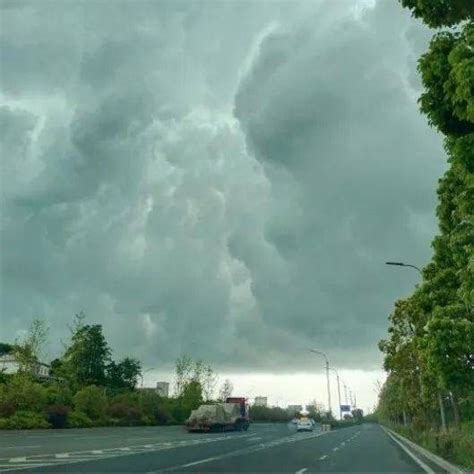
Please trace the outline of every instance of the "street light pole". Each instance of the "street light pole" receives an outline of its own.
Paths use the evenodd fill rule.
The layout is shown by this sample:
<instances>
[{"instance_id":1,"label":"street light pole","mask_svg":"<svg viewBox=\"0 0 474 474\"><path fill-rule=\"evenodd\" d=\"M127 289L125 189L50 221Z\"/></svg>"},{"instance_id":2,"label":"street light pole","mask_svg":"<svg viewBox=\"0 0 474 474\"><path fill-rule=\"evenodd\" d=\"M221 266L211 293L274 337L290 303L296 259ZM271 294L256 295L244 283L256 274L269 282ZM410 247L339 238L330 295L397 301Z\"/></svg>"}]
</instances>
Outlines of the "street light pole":
<instances>
[{"instance_id":1,"label":"street light pole","mask_svg":"<svg viewBox=\"0 0 474 474\"><path fill-rule=\"evenodd\" d=\"M414 265L410 264L406 264L402 262L386 262L385 261L386 265L399 266L406 267L410 267L416 269L422 276L422 272L420 268Z\"/></svg>"},{"instance_id":2,"label":"street light pole","mask_svg":"<svg viewBox=\"0 0 474 474\"><path fill-rule=\"evenodd\" d=\"M141 387L143 388L144 379L143 375L147 372L153 370L155 370L155 368L151 367L153 368L149 368L140 373L141 381Z\"/></svg>"},{"instance_id":3,"label":"street light pole","mask_svg":"<svg viewBox=\"0 0 474 474\"><path fill-rule=\"evenodd\" d=\"M328 402L328 407L329 417L330 419L332 414L331 403L330 382L329 373L329 362L328 358L326 354L322 352L317 350L311 349L310 352L320 355L321 355L325 358L326 364L326 372L327 382Z\"/></svg>"},{"instance_id":4,"label":"street light pole","mask_svg":"<svg viewBox=\"0 0 474 474\"><path fill-rule=\"evenodd\" d=\"M446 421L443 401L442 398L441 394L438 390L438 401L440 410L440 414L442 430L445 431L446 429ZM406 264L402 262L386 262L387 265L409 267L413 268L417 270L423 279L423 274L420 268L414 265L410 264ZM421 385L421 376L420 378L420 387Z\"/></svg>"},{"instance_id":5,"label":"street light pole","mask_svg":"<svg viewBox=\"0 0 474 474\"><path fill-rule=\"evenodd\" d=\"M337 384L338 394L339 408L340 420L342 420L342 414L341 401L340 382L339 376L337 370L331 367L330 366L330 370L333 370L336 374Z\"/></svg>"}]
</instances>

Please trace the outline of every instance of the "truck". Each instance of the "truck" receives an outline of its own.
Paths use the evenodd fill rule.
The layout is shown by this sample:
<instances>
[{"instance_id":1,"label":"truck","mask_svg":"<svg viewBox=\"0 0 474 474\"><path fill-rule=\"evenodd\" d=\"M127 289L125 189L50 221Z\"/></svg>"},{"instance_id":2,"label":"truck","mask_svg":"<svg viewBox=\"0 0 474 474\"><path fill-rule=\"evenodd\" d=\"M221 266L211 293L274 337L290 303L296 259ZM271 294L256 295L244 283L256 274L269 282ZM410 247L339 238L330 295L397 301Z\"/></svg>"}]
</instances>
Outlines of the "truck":
<instances>
[{"instance_id":1,"label":"truck","mask_svg":"<svg viewBox=\"0 0 474 474\"><path fill-rule=\"evenodd\" d=\"M249 415L249 407L246 398L242 397L227 397L224 403L206 404L202 405L192 412L185 424L188 432L194 432L199 431L203 432L216 431L226 431L233 430L244 431L248 430L250 422Z\"/></svg>"}]
</instances>

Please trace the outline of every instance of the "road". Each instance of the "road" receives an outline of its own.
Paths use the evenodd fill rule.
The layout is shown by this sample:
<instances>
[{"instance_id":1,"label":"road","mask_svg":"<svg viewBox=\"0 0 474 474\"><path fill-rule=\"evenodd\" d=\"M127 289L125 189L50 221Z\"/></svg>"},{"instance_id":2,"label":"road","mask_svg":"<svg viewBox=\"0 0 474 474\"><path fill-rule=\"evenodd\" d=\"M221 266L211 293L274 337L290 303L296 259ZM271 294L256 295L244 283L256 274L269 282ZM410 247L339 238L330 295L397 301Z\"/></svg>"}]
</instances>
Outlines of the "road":
<instances>
[{"instance_id":1,"label":"road","mask_svg":"<svg viewBox=\"0 0 474 474\"><path fill-rule=\"evenodd\" d=\"M0 432L0 471L61 473L134 472L156 473L163 472L284 472L300 474L314 472L437 472L436 468L425 459L421 459L422 466L378 425L366 424L329 432L296 433L292 425L278 424L253 424L248 432L236 432L205 434L200 433L188 434L180 427L157 427L103 428L59 431L45 430L6 432Z\"/></svg>"}]
</instances>

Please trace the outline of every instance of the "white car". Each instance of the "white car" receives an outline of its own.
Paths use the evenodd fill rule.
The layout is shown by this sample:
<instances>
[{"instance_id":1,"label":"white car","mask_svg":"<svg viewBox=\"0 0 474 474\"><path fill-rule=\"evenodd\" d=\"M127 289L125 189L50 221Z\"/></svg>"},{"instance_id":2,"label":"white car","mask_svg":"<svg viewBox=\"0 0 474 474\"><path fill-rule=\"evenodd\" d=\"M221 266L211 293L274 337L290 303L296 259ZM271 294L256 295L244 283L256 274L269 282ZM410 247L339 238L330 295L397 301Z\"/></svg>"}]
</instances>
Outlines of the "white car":
<instances>
[{"instance_id":1,"label":"white car","mask_svg":"<svg viewBox=\"0 0 474 474\"><path fill-rule=\"evenodd\" d=\"M301 431L308 431L312 432L314 427L314 426L311 420L307 419L305 420L298 420L296 427L298 432Z\"/></svg>"}]
</instances>

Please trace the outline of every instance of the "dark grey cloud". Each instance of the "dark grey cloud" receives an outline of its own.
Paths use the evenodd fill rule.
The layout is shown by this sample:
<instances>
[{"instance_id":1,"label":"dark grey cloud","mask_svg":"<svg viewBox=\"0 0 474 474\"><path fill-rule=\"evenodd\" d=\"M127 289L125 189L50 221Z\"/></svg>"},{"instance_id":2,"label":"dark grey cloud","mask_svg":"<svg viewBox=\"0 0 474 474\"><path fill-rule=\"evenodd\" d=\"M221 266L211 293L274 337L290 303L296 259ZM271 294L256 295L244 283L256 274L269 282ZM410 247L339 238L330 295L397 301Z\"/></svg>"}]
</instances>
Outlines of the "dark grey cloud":
<instances>
[{"instance_id":1,"label":"dark grey cloud","mask_svg":"<svg viewBox=\"0 0 474 474\"><path fill-rule=\"evenodd\" d=\"M430 34L392 2L381 2L356 14L343 2L234 3L134 2L36 3L2 4L2 104L0 112L2 135L2 240L1 319L2 339L12 339L27 327L33 317L43 316L51 327L51 353L60 349L73 313L84 309L91 321L101 322L117 355L132 354L151 366L167 365L185 351L222 367L247 370L266 368L289 370L309 364L302 348L313 344L332 353L338 366L374 368L381 363L375 344L385 331L387 315L395 298L408 292L417 279L411 274L390 272L382 266L387 258L406 258L422 264L430 256L429 243L435 231L435 186L444 164L440 140L417 111L416 57L425 46Z\"/></svg>"}]
</instances>

